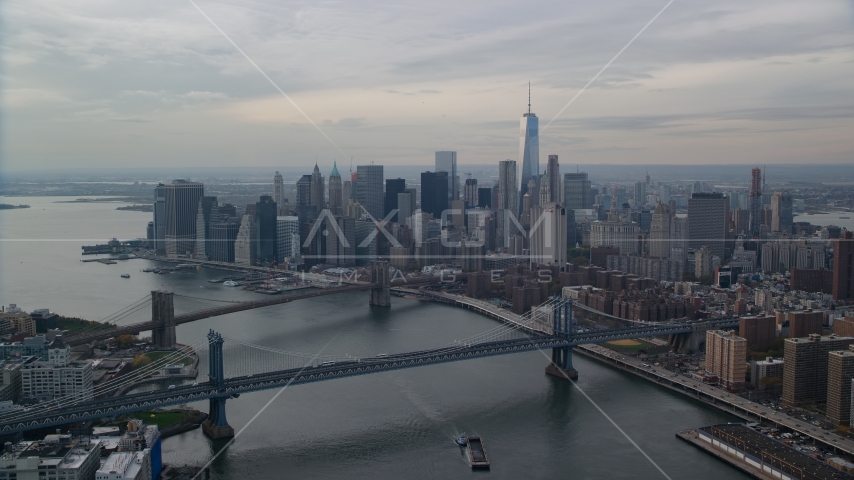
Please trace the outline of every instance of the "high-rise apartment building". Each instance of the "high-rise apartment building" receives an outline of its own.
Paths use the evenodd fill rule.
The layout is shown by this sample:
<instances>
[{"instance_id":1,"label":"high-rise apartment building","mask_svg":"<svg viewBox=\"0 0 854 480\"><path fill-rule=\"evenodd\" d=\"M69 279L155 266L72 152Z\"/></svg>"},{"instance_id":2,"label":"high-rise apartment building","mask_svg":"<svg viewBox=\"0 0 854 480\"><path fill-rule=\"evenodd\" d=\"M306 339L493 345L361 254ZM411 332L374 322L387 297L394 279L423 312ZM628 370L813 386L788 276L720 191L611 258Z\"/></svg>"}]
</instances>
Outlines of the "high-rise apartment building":
<instances>
[{"instance_id":1,"label":"high-rise apartment building","mask_svg":"<svg viewBox=\"0 0 854 480\"><path fill-rule=\"evenodd\" d=\"M465 183L464 192L464 200L467 208L474 208L478 206L478 184L477 179L473 178L468 178Z\"/></svg>"},{"instance_id":2,"label":"high-rise apartment building","mask_svg":"<svg viewBox=\"0 0 854 480\"><path fill-rule=\"evenodd\" d=\"M399 208L398 201L398 194L405 192L406 188L406 184L405 179L399 178L397 179L385 179L385 186L384 209L383 219L391 212ZM399 215L395 214L391 219L392 222L399 222ZM377 220L382 220L378 218Z\"/></svg>"},{"instance_id":3,"label":"high-rise apartment building","mask_svg":"<svg viewBox=\"0 0 854 480\"><path fill-rule=\"evenodd\" d=\"M539 151L538 120L537 115L531 112L530 93L530 84L529 86L529 93L528 112L522 115L520 126L520 136L519 159L522 163L518 189L520 198L528 191L528 183L530 179L539 177ZM522 204L518 204L516 208L520 208Z\"/></svg>"},{"instance_id":4,"label":"high-rise apartment building","mask_svg":"<svg viewBox=\"0 0 854 480\"><path fill-rule=\"evenodd\" d=\"M457 169L457 151L437 151L435 154L435 172L443 171L448 173L448 187L447 189L449 202L450 201L459 199L459 189L460 181Z\"/></svg>"},{"instance_id":5,"label":"high-rise apartment building","mask_svg":"<svg viewBox=\"0 0 854 480\"><path fill-rule=\"evenodd\" d=\"M729 390L739 390L744 387L747 367L746 361L747 349L747 343L745 339L735 335L734 333L720 330L708 330L706 334L706 370L719 377L719 383Z\"/></svg>"},{"instance_id":6,"label":"high-rise apartment building","mask_svg":"<svg viewBox=\"0 0 854 480\"><path fill-rule=\"evenodd\" d=\"M690 247L697 249L705 245L711 249L712 255L719 257L722 262L725 258L725 245L727 233L728 217L727 199L720 193L693 193L688 203L688 230Z\"/></svg>"},{"instance_id":7,"label":"high-rise apartment building","mask_svg":"<svg viewBox=\"0 0 854 480\"><path fill-rule=\"evenodd\" d=\"M663 204L659 203L652 215L649 238L649 256L656 258L670 258L670 235L671 227L670 222L671 218L669 213L665 209Z\"/></svg>"},{"instance_id":8,"label":"high-rise apartment building","mask_svg":"<svg viewBox=\"0 0 854 480\"><path fill-rule=\"evenodd\" d=\"M182 180L175 180L170 184L165 185L165 244L167 256L174 257L191 253L195 247L197 218L200 197L204 196L204 184Z\"/></svg>"},{"instance_id":9,"label":"high-rise apartment building","mask_svg":"<svg viewBox=\"0 0 854 480\"><path fill-rule=\"evenodd\" d=\"M266 195L262 195L256 204L255 211L255 221L257 229L257 240L256 255L257 261L263 264L270 264L276 261L278 251L277 244L277 206L270 196Z\"/></svg>"},{"instance_id":10,"label":"high-rise apartment building","mask_svg":"<svg viewBox=\"0 0 854 480\"><path fill-rule=\"evenodd\" d=\"M780 232L790 234L792 230L793 218L793 202L792 195L787 192L775 192L772 196L771 201L772 217L771 230L775 232Z\"/></svg>"},{"instance_id":11,"label":"high-rise apartment building","mask_svg":"<svg viewBox=\"0 0 854 480\"><path fill-rule=\"evenodd\" d=\"M747 316L739 318L739 335L746 340L748 348L761 351L772 344L776 338L776 316Z\"/></svg>"},{"instance_id":12,"label":"high-rise apartment building","mask_svg":"<svg viewBox=\"0 0 854 480\"><path fill-rule=\"evenodd\" d=\"M578 173L568 173L564 174L563 190L564 189L563 201L566 208L575 210L592 208L592 204L590 200L590 194L591 184L588 178L588 174L583 171Z\"/></svg>"},{"instance_id":13,"label":"high-rise apartment building","mask_svg":"<svg viewBox=\"0 0 854 480\"><path fill-rule=\"evenodd\" d=\"M786 313L785 317L789 324L789 338L807 337L811 334L823 334L824 311L791 311Z\"/></svg>"},{"instance_id":14,"label":"high-rise apartment building","mask_svg":"<svg viewBox=\"0 0 854 480\"><path fill-rule=\"evenodd\" d=\"M335 162L329 177L328 190L329 199L328 200L328 207L333 215L343 215L346 200L344 197L342 180L337 168L337 162Z\"/></svg>"},{"instance_id":15,"label":"high-rise apartment building","mask_svg":"<svg viewBox=\"0 0 854 480\"><path fill-rule=\"evenodd\" d=\"M845 300L854 299L854 233L850 232L845 232L842 238L834 239L832 243L834 252L832 280L832 295L835 300Z\"/></svg>"},{"instance_id":16,"label":"high-rise apartment building","mask_svg":"<svg viewBox=\"0 0 854 480\"><path fill-rule=\"evenodd\" d=\"M285 202L285 198L283 178L281 174L277 170L274 179L274 189L273 200L277 203L278 208L282 208Z\"/></svg>"},{"instance_id":17,"label":"high-rise apartment building","mask_svg":"<svg viewBox=\"0 0 854 480\"><path fill-rule=\"evenodd\" d=\"M165 207L166 186L161 183L156 186L154 190L153 218L154 230L154 248L157 253L165 253L166 218Z\"/></svg>"},{"instance_id":18,"label":"high-rise apartment building","mask_svg":"<svg viewBox=\"0 0 854 480\"><path fill-rule=\"evenodd\" d=\"M443 171L436 172L423 172L421 175L421 211L432 214L434 219L441 219L442 212L448 209L447 182L448 173Z\"/></svg>"},{"instance_id":19,"label":"high-rise apartment building","mask_svg":"<svg viewBox=\"0 0 854 480\"><path fill-rule=\"evenodd\" d=\"M815 333L806 338L787 338L784 343L784 367L782 400L784 405L788 407L796 407L807 404L825 403L827 398L828 360L829 352L847 349L854 341L853 337L822 336Z\"/></svg>"},{"instance_id":20,"label":"high-rise apartment building","mask_svg":"<svg viewBox=\"0 0 854 480\"><path fill-rule=\"evenodd\" d=\"M561 188L560 168L559 167L558 155L549 155L546 173L549 179L549 188L550 194L548 202L559 203L563 203Z\"/></svg>"},{"instance_id":21,"label":"high-rise apartment building","mask_svg":"<svg viewBox=\"0 0 854 480\"><path fill-rule=\"evenodd\" d=\"M383 183L384 176L383 171L383 166L379 165L359 165L357 168L354 196L356 201L378 222L383 219L384 198Z\"/></svg>"},{"instance_id":22,"label":"high-rise apartment building","mask_svg":"<svg viewBox=\"0 0 854 480\"><path fill-rule=\"evenodd\" d=\"M752 237L759 237L761 232L762 218L762 170L754 167L751 171L751 185L749 193L750 204L749 209L749 232Z\"/></svg>"},{"instance_id":23,"label":"high-rise apartment building","mask_svg":"<svg viewBox=\"0 0 854 480\"><path fill-rule=\"evenodd\" d=\"M826 410L826 415L834 424L848 426L851 421L851 403L852 379L854 379L854 352L847 350L831 351L828 355L827 403Z\"/></svg>"},{"instance_id":24,"label":"high-rise apartment building","mask_svg":"<svg viewBox=\"0 0 854 480\"><path fill-rule=\"evenodd\" d=\"M534 206L531 210L531 228L530 235L531 265L550 265L562 267L566 265L567 243L567 220L566 209L559 204L553 202Z\"/></svg>"}]
</instances>

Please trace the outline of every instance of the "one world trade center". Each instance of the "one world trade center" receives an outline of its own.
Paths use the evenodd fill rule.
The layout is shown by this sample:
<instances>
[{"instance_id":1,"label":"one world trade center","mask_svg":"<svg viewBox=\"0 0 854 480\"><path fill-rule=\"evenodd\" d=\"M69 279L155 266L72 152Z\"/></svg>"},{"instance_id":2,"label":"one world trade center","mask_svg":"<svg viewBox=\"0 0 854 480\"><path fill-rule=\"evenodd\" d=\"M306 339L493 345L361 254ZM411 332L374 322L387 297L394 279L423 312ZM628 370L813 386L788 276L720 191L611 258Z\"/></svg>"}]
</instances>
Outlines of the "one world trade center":
<instances>
[{"instance_id":1,"label":"one world trade center","mask_svg":"<svg viewBox=\"0 0 854 480\"><path fill-rule=\"evenodd\" d=\"M520 210L521 212L521 202L528 189L528 183L531 178L535 179L535 185L539 176L539 153L538 120L536 114L531 113L530 94L530 82L529 85L529 95L528 112L524 114L521 119L520 136L520 149L519 158L522 164L519 189ZM533 198L537 192L531 192Z\"/></svg>"}]
</instances>

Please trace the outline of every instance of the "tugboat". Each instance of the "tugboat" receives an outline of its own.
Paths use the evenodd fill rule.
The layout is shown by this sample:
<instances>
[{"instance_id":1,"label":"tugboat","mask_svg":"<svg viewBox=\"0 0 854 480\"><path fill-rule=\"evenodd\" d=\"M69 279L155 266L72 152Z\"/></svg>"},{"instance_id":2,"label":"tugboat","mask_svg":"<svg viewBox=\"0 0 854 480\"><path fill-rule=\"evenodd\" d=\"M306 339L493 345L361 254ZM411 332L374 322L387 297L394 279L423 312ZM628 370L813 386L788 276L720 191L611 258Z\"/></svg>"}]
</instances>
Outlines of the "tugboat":
<instances>
[{"instance_id":1,"label":"tugboat","mask_svg":"<svg viewBox=\"0 0 854 480\"><path fill-rule=\"evenodd\" d=\"M124 278L130 278L130 275L128 274L121 274L121 277Z\"/></svg>"},{"instance_id":2,"label":"tugboat","mask_svg":"<svg viewBox=\"0 0 854 480\"><path fill-rule=\"evenodd\" d=\"M465 447L467 444L467 440L465 432L463 432L459 437L454 440L456 444L460 446L461 447Z\"/></svg>"}]
</instances>

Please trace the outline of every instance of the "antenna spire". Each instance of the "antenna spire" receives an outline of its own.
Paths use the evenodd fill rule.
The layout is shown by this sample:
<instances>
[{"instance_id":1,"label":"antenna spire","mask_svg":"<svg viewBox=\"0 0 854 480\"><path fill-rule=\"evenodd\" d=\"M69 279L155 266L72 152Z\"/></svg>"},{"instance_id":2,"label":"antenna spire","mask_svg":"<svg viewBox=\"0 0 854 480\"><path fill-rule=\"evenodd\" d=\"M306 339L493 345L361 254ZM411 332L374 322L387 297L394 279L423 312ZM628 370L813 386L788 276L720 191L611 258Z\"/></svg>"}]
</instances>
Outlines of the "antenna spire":
<instances>
[{"instance_id":1,"label":"antenna spire","mask_svg":"<svg viewBox=\"0 0 854 480\"><path fill-rule=\"evenodd\" d=\"M529 82L529 86L528 105L528 113L530 116L531 112L531 95L530 80Z\"/></svg>"}]
</instances>

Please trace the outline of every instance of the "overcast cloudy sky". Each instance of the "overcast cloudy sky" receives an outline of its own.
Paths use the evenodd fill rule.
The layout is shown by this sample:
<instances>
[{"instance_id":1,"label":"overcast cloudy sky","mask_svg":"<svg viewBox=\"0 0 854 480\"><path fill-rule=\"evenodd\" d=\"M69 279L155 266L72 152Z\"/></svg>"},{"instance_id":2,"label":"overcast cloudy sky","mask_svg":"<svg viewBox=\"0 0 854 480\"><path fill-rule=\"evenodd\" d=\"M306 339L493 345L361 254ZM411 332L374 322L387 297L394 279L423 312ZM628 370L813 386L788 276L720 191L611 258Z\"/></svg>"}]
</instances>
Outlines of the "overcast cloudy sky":
<instances>
[{"instance_id":1,"label":"overcast cloudy sky","mask_svg":"<svg viewBox=\"0 0 854 480\"><path fill-rule=\"evenodd\" d=\"M491 163L518 156L519 117L527 108L527 81L531 81L533 110L540 118L541 162L552 152L560 155L561 163L845 163L854 161L854 5L851 1L787 0L715 1L677 0L547 129L542 128L668 1L662 0L625 1L469 2L297 2L196 0L199 7L254 60L339 147L324 138L187 0L77 0L73 1L7 0L0 3L2 54L0 113L2 166L10 171L35 168L122 166L271 166L339 162L394 164L431 164L434 150L457 149L460 163Z\"/></svg>"}]
</instances>

